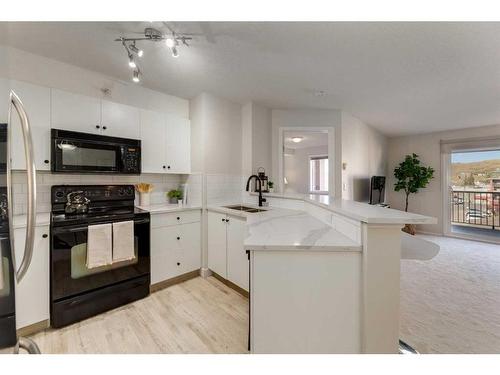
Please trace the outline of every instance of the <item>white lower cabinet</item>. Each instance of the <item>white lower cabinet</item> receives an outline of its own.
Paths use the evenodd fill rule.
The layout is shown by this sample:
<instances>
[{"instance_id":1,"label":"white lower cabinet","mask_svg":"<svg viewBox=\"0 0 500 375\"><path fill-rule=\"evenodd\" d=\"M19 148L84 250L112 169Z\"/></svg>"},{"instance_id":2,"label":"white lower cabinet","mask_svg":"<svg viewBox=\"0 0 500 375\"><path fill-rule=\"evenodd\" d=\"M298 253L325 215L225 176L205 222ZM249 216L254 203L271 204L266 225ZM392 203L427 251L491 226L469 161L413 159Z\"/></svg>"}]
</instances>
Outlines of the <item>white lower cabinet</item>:
<instances>
[{"instance_id":1,"label":"white lower cabinet","mask_svg":"<svg viewBox=\"0 0 500 375\"><path fill-rule=\"evenodd\" d=\"M16 285L16 325L18 329L49 319L49 250L49 226L41 226L35 228L35 237L32 261L26 275L20 283ZM14 229L14 238L16 258L16 263L18 267L21 263L24 250L26 228Z\"/></svg>"},{"instance_id":2,"label":"white lower cabinet","mask_svg":"<svg viewBox=\"0 0 500 375\"><path fill-rule=\"evenodd\" d=\"M151 217L151 284L155 284L189 272L197 270L201 267L201 230L198 213L198 221L189 223L172 223L168 218L173 214L158 214ZM178 213L176 217L181 217L182 213Z\"/></svg>"},{"instance_id":3,"label":"white lower cabinet","mask_svg":"<svg viewBox=\"0 0 500 375\"><path fill-rule=\"evenodd\" d=\"M208 267L220 276L227 279L241 288L248 291L249 287L248 280L248 259L243 246L245 231L245 219L230 215L208 211Z\"/></svg>"}]
</instances>

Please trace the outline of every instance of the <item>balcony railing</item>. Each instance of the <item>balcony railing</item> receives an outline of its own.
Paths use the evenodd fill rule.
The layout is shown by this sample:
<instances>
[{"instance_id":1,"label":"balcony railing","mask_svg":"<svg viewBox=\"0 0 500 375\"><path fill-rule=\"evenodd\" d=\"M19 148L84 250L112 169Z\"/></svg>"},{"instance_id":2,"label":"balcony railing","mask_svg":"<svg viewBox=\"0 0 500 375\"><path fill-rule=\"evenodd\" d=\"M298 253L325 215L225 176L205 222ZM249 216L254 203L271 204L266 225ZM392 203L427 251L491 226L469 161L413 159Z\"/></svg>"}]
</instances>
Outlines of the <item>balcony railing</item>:
<instances>
[{"instance_id":1,"label":"balcony railing","mask_svg":"<svg viewBox=\"0 0 500 375\"><path fill-rule=\"evenodd\" d=\"M500 191L487 192L469 191L451 191L451 223L456 224L470 226L489 227L493 230L500 230Z\"/></svg>"}]
</instances>

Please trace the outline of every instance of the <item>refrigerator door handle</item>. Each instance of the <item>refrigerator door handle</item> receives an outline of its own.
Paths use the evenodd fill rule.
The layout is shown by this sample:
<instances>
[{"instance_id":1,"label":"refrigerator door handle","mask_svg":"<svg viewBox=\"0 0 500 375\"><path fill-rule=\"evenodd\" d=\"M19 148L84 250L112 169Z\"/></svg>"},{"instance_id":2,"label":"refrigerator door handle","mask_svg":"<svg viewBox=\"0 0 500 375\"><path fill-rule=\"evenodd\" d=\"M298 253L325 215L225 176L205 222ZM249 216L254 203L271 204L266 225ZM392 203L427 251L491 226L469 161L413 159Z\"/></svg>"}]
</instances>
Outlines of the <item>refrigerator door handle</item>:
<instances>
[{"instance_id":1,"label":"refrigerator door handle","mask_svg":"<svg viewBox=\"0 0 500 375\"><path fill-rule=\"evenodd\" d=\"M12 132L10 128L7 129L8 133L7 148L7 184L8 206L8 214L12 259L16 273L16 278L18 283L23 279L30 265L32 259L34 243L34 236L36 221L36 169L34 157L32 137L28 116L21 101L15 92L11 90L10 95L8 121L9 126L11 126L12 109L14 107L20 118L24 144L26 163L28 190L26 239L24 252L21 264L18 271L15 264L15 255L13 221L12 177L11 154L11 143Z\"/></svg>"}]
</instances>

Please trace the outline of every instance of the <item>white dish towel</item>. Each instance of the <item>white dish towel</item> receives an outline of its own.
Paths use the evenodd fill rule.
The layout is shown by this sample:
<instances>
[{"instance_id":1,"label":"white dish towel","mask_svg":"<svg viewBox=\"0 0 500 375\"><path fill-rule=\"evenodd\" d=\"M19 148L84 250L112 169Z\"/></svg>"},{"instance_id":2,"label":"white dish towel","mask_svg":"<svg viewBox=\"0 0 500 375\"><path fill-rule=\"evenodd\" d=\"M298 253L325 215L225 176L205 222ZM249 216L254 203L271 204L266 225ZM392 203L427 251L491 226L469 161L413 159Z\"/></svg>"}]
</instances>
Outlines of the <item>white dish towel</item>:
<instances>
[{"instance_id":1,"label":"white dish towel","mask_svg":"<svg viewBox=\"0 0 500 375\"><path fill-rule=\"evenodd\" d=\"M124 221L122 222L117 222L113 223L113 263L123 261L130 260L135 258L134 245L134 221Z\"/></svg>"},{"instance_id":2,"label":"white dish towel","mask_svg":"<svg viewBox=\"0 0 500 375\"><path fill-rule=\"evenodd\" d=\"M112 224L100 224L98 225L89 225L88 230L87 253L86 266L90 269L104 266L112 263Z\"/></svg>"}]
</instances>

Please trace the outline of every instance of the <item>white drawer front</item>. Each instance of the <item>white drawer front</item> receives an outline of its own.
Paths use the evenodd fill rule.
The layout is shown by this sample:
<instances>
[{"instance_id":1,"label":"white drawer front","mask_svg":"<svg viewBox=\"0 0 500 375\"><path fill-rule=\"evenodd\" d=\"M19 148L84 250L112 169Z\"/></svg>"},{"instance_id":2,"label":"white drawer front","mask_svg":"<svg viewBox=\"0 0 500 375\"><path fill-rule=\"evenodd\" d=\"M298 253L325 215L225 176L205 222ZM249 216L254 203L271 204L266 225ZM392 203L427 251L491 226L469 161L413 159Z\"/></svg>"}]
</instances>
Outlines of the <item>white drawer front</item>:
<instances>
[{"instance_id":1,"label":"white drawer front","mask_svg":"<svg viewBox=\"0 0 500 375\"><path fill-rule=\"evenodd\" d=\"M151 227L155 228L189 223L200 222L201 218L201 212L198 210L193 210L191 211L183 211L170 213L160 214L156 214L151 216Z\"/></svg>"}]
</instances>

